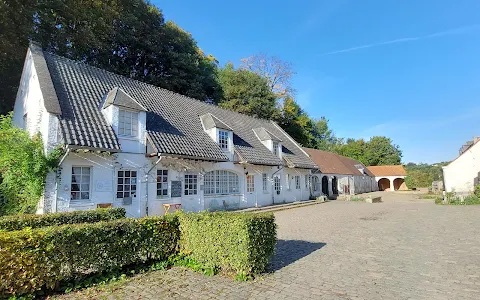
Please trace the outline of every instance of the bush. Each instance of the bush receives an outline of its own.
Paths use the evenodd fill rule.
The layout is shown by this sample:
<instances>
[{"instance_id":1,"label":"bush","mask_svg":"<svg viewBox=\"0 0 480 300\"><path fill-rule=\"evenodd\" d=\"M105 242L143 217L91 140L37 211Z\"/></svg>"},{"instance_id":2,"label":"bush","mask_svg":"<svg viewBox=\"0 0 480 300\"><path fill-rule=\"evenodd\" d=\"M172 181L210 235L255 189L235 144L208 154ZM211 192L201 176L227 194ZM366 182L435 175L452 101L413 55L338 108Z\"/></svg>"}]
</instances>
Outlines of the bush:
<instances>
[{"instance_id":1,"label":"bush","mask_svg":"<svg viewBox=\"0 0 480 300\"><path fill-rule=\"evenodd\" d=\"M77 280L93 274L108 271L116 270L125 266L138 264L153 260L165 260L176 251L179 237L178 220L175 216L135 219L126 219L88 224L73 224L32 229L28 228L20 231L0 232L0 296L31 294L43 289L54 289L60 281L71 280Z\"/></svg>"},{"instance_id":2,"label":"bush","mask_svg":"<svg viewBox=\"0 0 480 300\"><path fill-rule=\"evenodd\" d=\"M194 260L207 268L220 269L227 272L232 271L245 274L254 274L266 271L269 260L274 253L276 241L276 226L273 214L257 214L214 212L204 212L200 213L183 213L179 214L181 236L180 245L182 252L191 256Z\"/></svg>"},{"instance_id":3,"label":"bush","mask_svg":"<svg viewBox=\"0 0 480 300\"><path fill-rule=\"evenodd\" d=\"M106 209L100 209L85 211L80 211L56 213L40 215L30 214L19 215L0 217L0 231L7 231L20 230L27 227L36 228L57 225L69 224L86 223L93 223L101 221L109 221L124 218L126 213L125 208L110 208Z\"/></svg>"}]
</instances>

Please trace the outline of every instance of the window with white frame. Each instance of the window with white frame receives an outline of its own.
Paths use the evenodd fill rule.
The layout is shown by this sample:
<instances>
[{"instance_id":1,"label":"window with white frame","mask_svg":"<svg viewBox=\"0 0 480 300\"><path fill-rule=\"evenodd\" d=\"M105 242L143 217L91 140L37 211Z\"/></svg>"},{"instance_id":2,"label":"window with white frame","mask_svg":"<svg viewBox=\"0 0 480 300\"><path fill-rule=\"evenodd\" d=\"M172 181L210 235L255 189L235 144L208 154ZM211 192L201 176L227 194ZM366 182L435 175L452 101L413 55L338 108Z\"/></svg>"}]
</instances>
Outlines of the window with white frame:
<instances>
[{"instance_id":1,"label":"window with white frame","mask_svg":"<svg viewBox=\"0 0 480 300\"><path fill-rule=\"evenodd\" d=\"M272 143L273 150L272 148L273 152L273 154L277 156L278 156L278 151L279 143L274 141Z\"/></svg>"},{"instance_id":2,"label":"window with white frame","mask_svg":"<svg viewBox=\"0 0 480 300\"><path fill-rule=\"evenodd\" d=\"M263 190L264 192L268 191L268 178L266 173L263 173L262 176L262 182Z\"/></svg>"},{"instance_id":3,"label":"window with white frame","mask_svg":"<svg viewBox=\"0 0 480 300\"><path fill-rule=\"evenodd\" d=\"M291 179L290 174L287 174L286 178L287 188L289 190L291 190Z\"/></svg>"},{"instance_id":4,"label":"window with white frame","mask_svg":"<svg viewBox=\"0 0 480 300\"><path fill-rule=\"evenodd\" d=\"M309 187L309 175L305 175L305 188L308 189Z\"/></svg>"},{"instance_id":5,"label":"window with white frame","mask_svg":"<svg viewBox=\"0 0 480 300\"><path fill-rule=\"evenodd\" d=\"M227 150L229 149L229 134L227 131L223 131L219 130L218 134L219 144L220 148Z\"/></svg>"},{"instance_id":6,"label":"window with white frame","mask_svg":"<svg viewBox=\"0 0 480 300\"><path fill-rule=\"evenodd\" d=\"M280 195L281 187L280 182L280 178L279 176L275 176L274 179L274 189L278 195L279 193Z\"/></svg>"},{"instance_id":7,"label":"window with white frame","mask_svg":"<svg viewBox=\"0 0 480 300\"><path fill-rule=\"evenodd\" d=\"M119 134L125 136L135 137L137 136L138 128L138 113L120 109L119 112L119 119L118 130Z\"/></svg>"},{"instance_id":8,"label":"window with white frame","mask_svg":"<svg viewBox=\"0 0 480 300\"><path fill-rule=\"evenodd\" d=\"M247 192L253 192L255 191L254 182L254 175L248 175L246 176L247 186Z\"/></svg>"},{"instance_id":9,"label":"window with white frame","mask_svg":"<svg viewBox=\"0 0 480 300\"><path fill-rule=\"evenodd\" d=\"M131 170L119 170L117 173L117 193L116 197L119 198L124 198L132 196L136 194L137 188L137 171Z\"/></svg>"},{"instance_id":10,"label":"window with white frame","mask_svg":"<svg viewBox=\"0 0 480 300\"><path fill-rule=\"evenodd\" d=\"M91 171L91 167L76 166L72 167L71 188L71 200L90 200L90 193Z\"/></svg>"},{"instance_id":11,"label":"window with white frame","mask_svg":"<svg viewBox=\"0 0 480 300\"><path fill-rule=\"evenodd\" d=\"M168 197L168 170L159 170L161 169L157 170L157 180L156 178L157 185L156 190L157 188L157 198L161 198Z\"/></svg>"},{"instance_id":12,"label":"window with white frame","mask_svg":"<svg viewBox=\"0 0 480 300\"><path fill-rule=\"evenodd\" d=\"M295 183L296 189L300 189L301 188L300 181L300 176L296 175L295 178Z\"/></svg>"},{"instance_id":13,"label":"window with white frame","mask_svg":"<svg viewBox=\"0 0 480 300\"><path fill-rule=\"evenodd\" d=\"M204 195L227 194L235 194L239 193L239 182L238 175L232 172L225 170L217 170L206 173L204 177Z\"/></svg>"},{"instance_id":14,"label":"window with white frame","mask_svg":"<svg viewBox=\"0 0 480 300\"><path fill-rule=\"evenodd\" d=\"M184 195L188 196L189 195L197 195L198 180L198 176L194 174L186 174L184 178Z\"/></svg>"}]
</instances>

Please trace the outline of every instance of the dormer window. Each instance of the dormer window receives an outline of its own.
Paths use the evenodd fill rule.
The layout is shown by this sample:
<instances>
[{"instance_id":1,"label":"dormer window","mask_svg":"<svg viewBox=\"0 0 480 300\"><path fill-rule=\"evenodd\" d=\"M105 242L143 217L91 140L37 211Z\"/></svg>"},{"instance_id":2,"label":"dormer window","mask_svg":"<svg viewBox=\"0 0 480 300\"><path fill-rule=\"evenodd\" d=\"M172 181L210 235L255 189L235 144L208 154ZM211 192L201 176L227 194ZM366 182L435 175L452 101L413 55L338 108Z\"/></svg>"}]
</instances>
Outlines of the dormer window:
<instances>
[{"instance_id":1,"label":"dormer window","mask_svg":"<svg viewBox=\"0 0 480 300\"><path fill-rule=\"evenodd\" d=\"M275 141L273 141L273 145L272 148L273 146L273 151L272 151L275 156L278 156L278 153L279 143Z\"/></svg>"},{"instance_id":2,"label":"dormer window","mask_svg":"<svg viewBox=\"0 0 480 300\"><path fill-rule=\"evenodd\" d=\"M229 134L227 131L219 130L218 133L218 142L221 149L228 150L229 148Z\"/></svg>"},{"instance_id":3,"label":"dormer window","mask_svg":"<svg viewBox=\"0 0 480 300\"><path fill-rule=\"evenodd\" d=\"M119 109L119 116L118 131L120 135L131 137L136 137L138 133L138 113L136 112L128 111L123 109Z\"/></svg>"}]
</instances>

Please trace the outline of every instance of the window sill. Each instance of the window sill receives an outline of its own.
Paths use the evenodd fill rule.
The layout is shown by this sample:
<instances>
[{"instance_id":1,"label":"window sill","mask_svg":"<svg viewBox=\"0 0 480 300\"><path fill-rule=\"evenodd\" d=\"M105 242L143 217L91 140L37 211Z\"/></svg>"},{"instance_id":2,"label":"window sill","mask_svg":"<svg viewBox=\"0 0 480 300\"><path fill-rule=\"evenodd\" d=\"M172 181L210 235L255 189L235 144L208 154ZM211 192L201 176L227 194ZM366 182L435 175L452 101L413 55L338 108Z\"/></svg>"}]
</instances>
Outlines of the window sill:
<instances>
[{"instance_id":1,"label":"window sill","mask_svg":"<svg viewBox=\"0 0 480 300\"><path fill-rule=\"evenodd\" d=\"M215 194L211 195L204 195L204 198L213 198L218 197L233 196L243 196L243 194Z\"/></svg>"},{"instance_id":2,"label":"window sill","mask_svg":"<svg viewBox=\"0 0 480 300\"><path fill-rule=\"evenodd\" d=\"M139 141L138 137L132 136L118 135L119 139L129 140L134 141Z\"/></svg>"},{"instance_id":3,"label":"window sill","mask_svg":"<svg viewBox=\"0 0 480 300\"><path fill-rule=\"evenodd\" d=\"M95 206L96 204L92 202L90 201L92 200L85 200L81 201L75 200L70 200L69 207L80 207L91 206Z\"/></svg>"}]
</instances>

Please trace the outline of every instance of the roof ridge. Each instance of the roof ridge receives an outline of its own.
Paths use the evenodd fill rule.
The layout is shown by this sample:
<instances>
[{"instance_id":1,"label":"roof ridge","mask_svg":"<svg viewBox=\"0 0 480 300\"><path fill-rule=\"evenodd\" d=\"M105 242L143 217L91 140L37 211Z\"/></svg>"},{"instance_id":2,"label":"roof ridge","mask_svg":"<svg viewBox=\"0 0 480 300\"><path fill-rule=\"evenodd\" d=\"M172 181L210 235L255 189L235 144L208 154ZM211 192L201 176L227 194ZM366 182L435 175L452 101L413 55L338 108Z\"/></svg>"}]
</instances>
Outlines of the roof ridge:
<instances>
[{"instance_id":1,"label":"roof ridge","mask_svg":"<svg viewBox=\"0 0 480 300\"><path fill-rule=\"evenodd\" d=\"M70 58L53 53L42 49L42 52L56 57L70 61L78 65L85 67L90 67L98 70L104 72L111 74L115 76L127 79L127 80L135 82L161 90L171 94L180 96L188 100L202 103L208 105L237 114L243 116L257 120L268 122L273 121L273 120L266 119L252 116L242 113L226 108L222 107L217 104L204 101L191 97L169 90L162 87L151 84L132 78L95 66L79 60L75 60Z\"/></svg>"}]
</instances>

